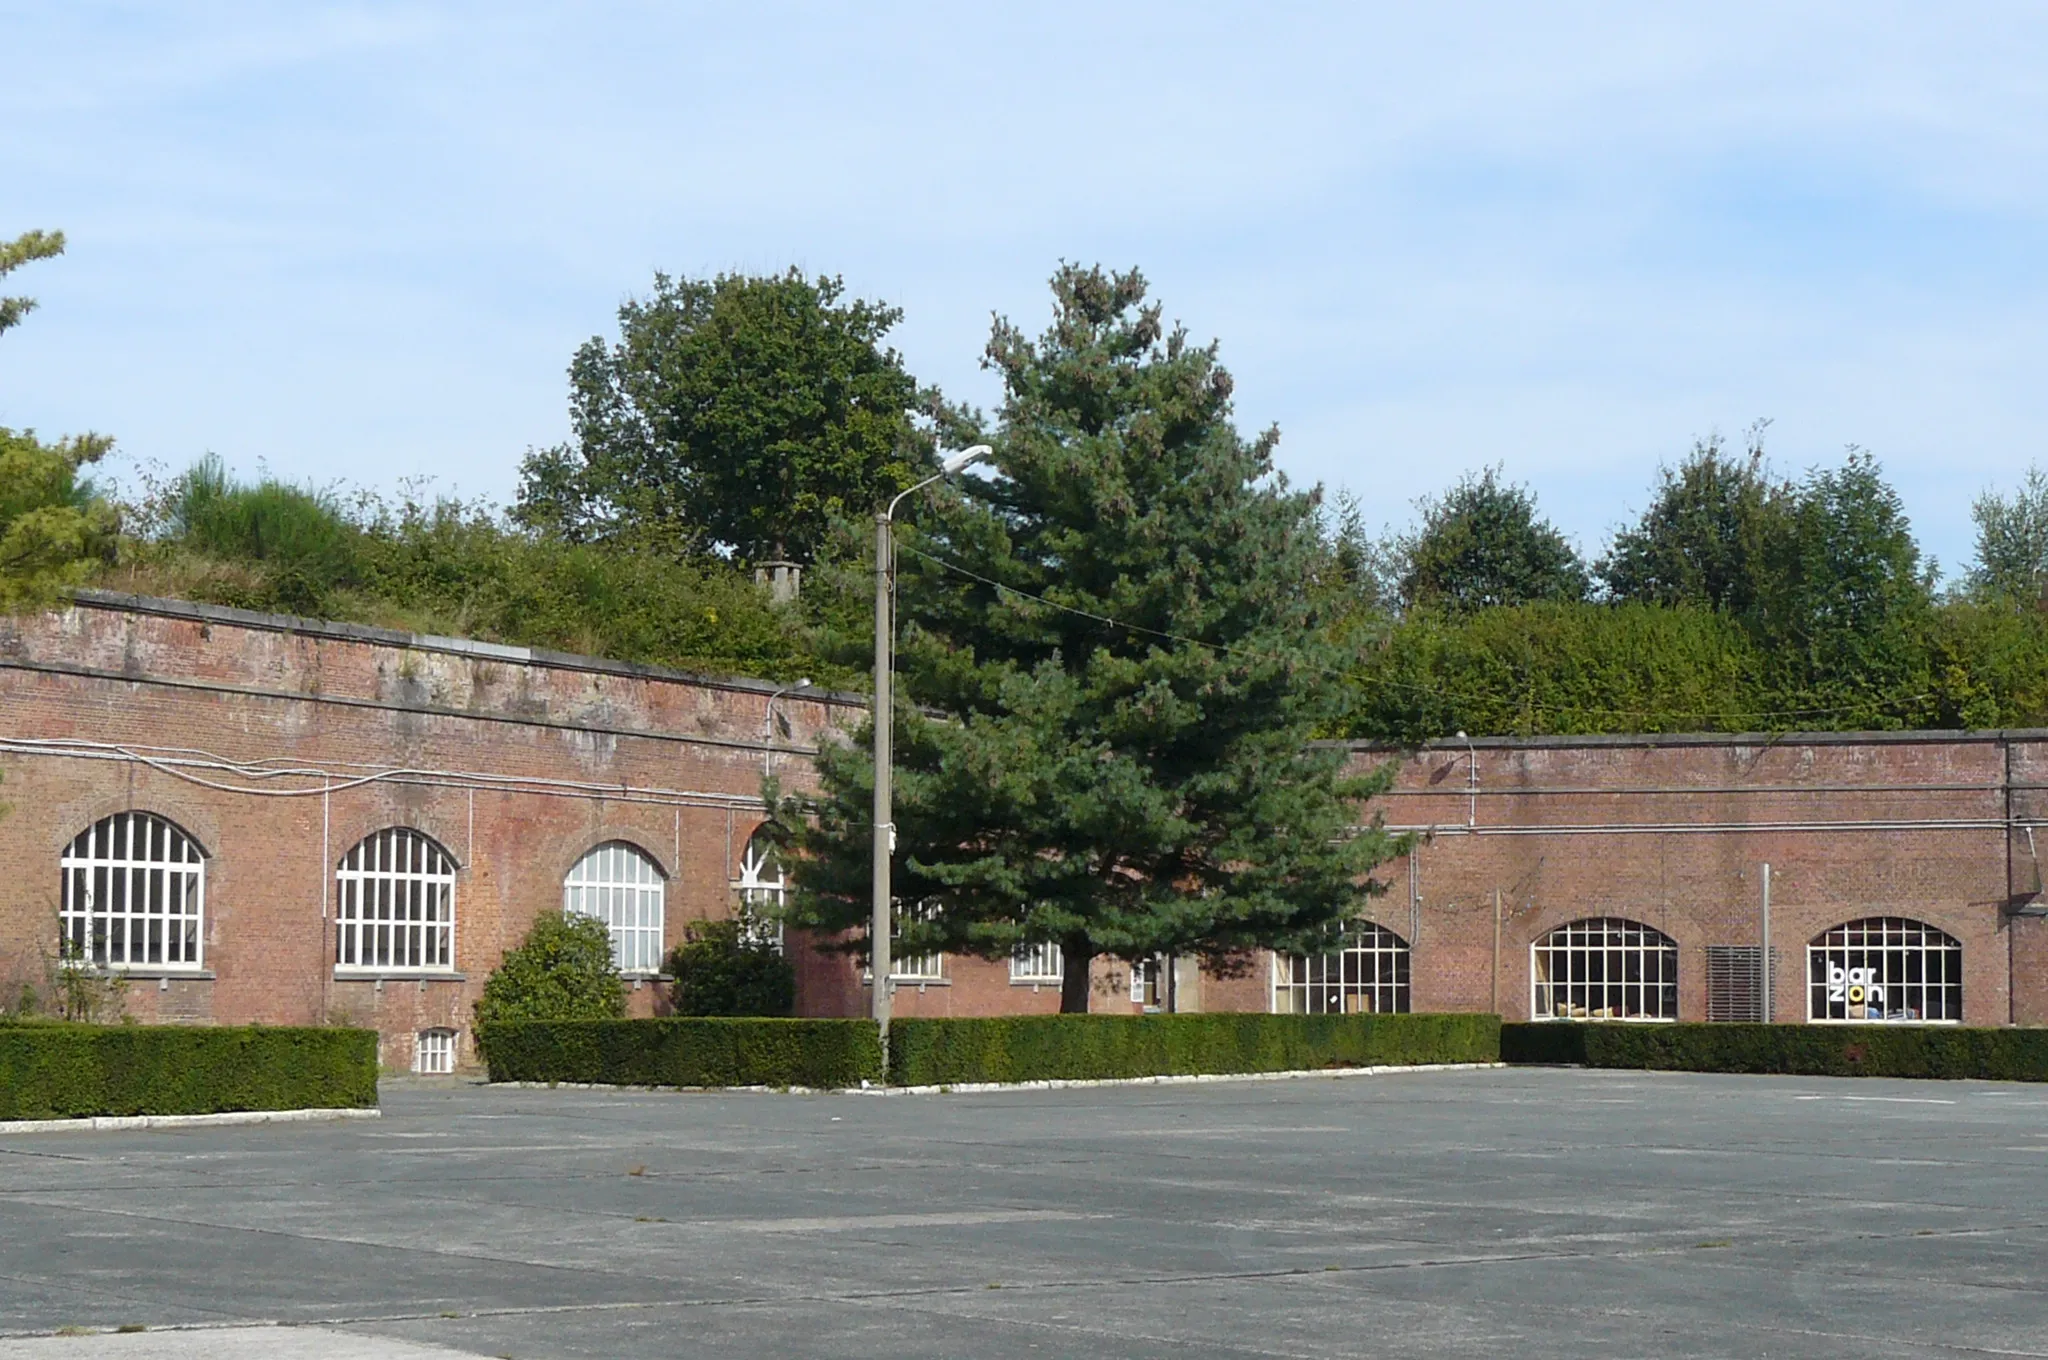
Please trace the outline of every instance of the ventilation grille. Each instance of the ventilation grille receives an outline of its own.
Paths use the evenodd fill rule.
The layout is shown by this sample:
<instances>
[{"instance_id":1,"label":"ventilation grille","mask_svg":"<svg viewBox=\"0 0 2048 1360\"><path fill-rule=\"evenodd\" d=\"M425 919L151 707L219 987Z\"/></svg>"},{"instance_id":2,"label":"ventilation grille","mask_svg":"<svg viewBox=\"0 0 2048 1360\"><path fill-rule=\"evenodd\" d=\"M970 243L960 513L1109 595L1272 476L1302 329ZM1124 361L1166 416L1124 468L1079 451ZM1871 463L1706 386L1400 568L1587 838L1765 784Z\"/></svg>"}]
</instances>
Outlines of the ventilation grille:
<instances>
[{"instance_id":1,"label":"ventilation grille","mask_svg":"<svg viewBox=\"0 0 2048 1360\"><path fill-rule=\"evenodd\" d=\"M1707 1017L1710 1022L1761 1022L1765 1020L1763 990L1763 952L1760 946L1708 945L1707 950Z\"/></svg>"}]
</instances>

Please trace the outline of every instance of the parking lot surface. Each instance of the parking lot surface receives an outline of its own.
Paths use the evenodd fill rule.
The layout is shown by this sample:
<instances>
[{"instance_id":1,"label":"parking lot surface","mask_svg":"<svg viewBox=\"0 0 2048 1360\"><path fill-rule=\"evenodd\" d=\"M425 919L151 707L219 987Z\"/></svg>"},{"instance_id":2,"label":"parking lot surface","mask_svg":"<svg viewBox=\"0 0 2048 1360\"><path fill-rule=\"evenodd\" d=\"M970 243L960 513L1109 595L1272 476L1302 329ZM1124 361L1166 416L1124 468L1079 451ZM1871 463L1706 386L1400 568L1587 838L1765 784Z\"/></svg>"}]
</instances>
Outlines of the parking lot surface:
<instances>
[{"instance_id":1,"label":"parking lot surface","mask_svg":"<svg viewBox=\"0 0 2048 1360\"><path fill-rule=\"evenodd\" d=\"M1693 1356L2048 1356L2048 1089L1990 1084L1815 1080L1521 1069L1242 1083L887 1097L489 1089L462 1082L386 1084L383 1120L0 1138L0 1334L0 1359L225 1356L416 1360L452 1353L521 1357L784 1356L1480 1357ZM143 1334L51 1337L47 1333L125 1324Z\"/></svg>"}]
</instances>

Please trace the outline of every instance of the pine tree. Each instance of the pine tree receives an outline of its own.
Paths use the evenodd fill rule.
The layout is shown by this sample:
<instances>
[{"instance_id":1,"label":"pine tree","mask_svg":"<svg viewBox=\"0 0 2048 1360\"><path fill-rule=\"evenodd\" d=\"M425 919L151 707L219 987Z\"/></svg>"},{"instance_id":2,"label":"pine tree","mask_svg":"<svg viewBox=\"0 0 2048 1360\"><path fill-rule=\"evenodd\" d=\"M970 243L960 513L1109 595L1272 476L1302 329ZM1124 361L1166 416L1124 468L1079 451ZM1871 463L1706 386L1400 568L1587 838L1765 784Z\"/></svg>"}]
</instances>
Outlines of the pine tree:
<instances>
[{"instance_id":1,"label":"pine tree","mask_svg":"<svg viewBox=\"0 0 2048 1360\"><path fill-rule=\"evenodd\" d=\"M1141 276L1064 266L1054 278L1055 322L1037 342L999 320L985 355L1007 393L993 442L998 474L913 507L899 535L900 656L895 866L905 955L942 949L1001 959L1023 944L1056 942L1064 959L1063 1011L1087 1010L1090 961L1192 952L1224 966L1252 947L1317 950L1379 885L1367 874L1399 847L1376 823L1359 828L1358 810L1380 781L1347 774L1345 752L1311 745L1339 721L1348 696L1324 633L1334 593L1314 586L1324 563L1316 494L1294 492L1273 471L1274 430L1246 442L1231 423L1231 380L1211 347L1192 346L1182 328L1166 333ZM870 845L871 746L866 732L851 746L828 747L820 760L823 795L811 818L784 803L781 823L798 850L796 924L843 935L849 949L865 950Z\"/></svg>"}]
</instances>

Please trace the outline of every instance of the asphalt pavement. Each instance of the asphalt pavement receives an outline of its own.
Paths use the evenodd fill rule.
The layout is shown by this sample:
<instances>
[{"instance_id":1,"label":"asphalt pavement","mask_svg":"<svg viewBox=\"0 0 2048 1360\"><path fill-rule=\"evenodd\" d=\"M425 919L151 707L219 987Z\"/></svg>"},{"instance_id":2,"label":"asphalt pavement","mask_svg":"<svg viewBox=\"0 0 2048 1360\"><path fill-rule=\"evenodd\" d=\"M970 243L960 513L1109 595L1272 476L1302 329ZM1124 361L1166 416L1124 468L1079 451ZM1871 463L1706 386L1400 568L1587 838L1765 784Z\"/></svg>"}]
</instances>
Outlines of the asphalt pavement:
<instances>
[{"instance_id":1,"label":"asphalt pavement","mask_svg":"<svg viewBox=\"0 0 2048 1360\"><path fill-rule=\"evenodd\" d=\"M302 1360L428 1360L432 1357L923 1356L1337 1357L2048 1356L2048 1089L2018 1085L1761 1078L1520 1069L1264 1082L911 1096L502 1090L458 1080L387 1082L381 1121L0 1137L0 1360L271 1356Z\"/></svg>"}]
</instances>

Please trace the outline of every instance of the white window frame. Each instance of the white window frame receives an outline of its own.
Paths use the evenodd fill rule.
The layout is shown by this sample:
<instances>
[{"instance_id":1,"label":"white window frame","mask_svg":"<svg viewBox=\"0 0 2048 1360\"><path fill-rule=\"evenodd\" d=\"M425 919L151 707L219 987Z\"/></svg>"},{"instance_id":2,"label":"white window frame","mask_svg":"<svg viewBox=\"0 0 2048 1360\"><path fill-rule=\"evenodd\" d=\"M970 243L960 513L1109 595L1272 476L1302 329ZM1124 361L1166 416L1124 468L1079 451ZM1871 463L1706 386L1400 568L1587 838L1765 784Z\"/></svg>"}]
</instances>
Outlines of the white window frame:
<instances>
[{"instance_id":1,"label":"white window frame","mask_svg":"<svg viewBox=\"0 0 2048 1360\"><path fill-rule=\"evenodd\" d=\"M944 980L944 952L937 952L905 957L894 947L901 936L901 925L904 920L930 920L935 918L941 909L939 904L927 901L911 904L895 903L891 919L891 980L925 983Z\"/></svg>"},{"instance_id":2,"label":"white window frame","mask_svg":"<svg viewBox=\"0 0 2048 1360\"><path fill-rule=\"evenodd\" d=\"M457 1031L446 1027L431 1027L417 1032L412 1068L414 1073L422 1075L452 1075L455 1071L457 1048Z\"/></svg>"},{"instance_id":3,"label":"white window frame","mask_svg":"<svg viewBox=\"0 0 2048 1360\"><path fill-rule=\"evenodd\" d=\"M397 826L373 832L348 851L336 871L336 974L341 975L383 976L449 974L455 971L455 913L457 865L452 855L435 839L409 827Z\"/></svg>"},{"instance_id":4,"label":"white window frame","mask_svg":"<svg viewBox=\"0 0 2048 1360\"><path fill-rule=\"evenodd\" d=\"M1318 955L1280 954L1272 955L1270 1010L1277 1014L1408 1013L1412 1004L1412 950L1406 939L1371 921L1356 921L1340 937L1337 948Z\"/></svg>"},{"instance_id":5,"label":"white window frame","mask_svg":"<svg viewBox=\"0 0 2048 1360\"><path fill-rule=\"evenodd\" d=\"M123 971L141 969L171 973L203 971L205 941L205 854L194 838L163 816L131 810L101 818L73 839L60 855L61 890L59 918L63 954L77 966Z\"/></svg>"},{"instance_id":6,"label":"white window frame","mask_svg":"<svg viewBox=\"0 0 2048 1360\"><path fill-rule=\"evenodd\" d=\"M1155 955L1132 964L1130 971L1130 1001L1148 1012L1164 1011L1168 988L1167 971L1171 965L1170 956Z\"/></svg>"},{"instance_id":7,"label":"white window frame","mask_svg":"<svg viewBox=\"0 0 2048 1360\"><path fill-rule=\"evenodd\" d=\"M565 877L563 888L564 913L588 916L604 923L610 936L615 966L626 976L653 976L660 970L664 940L666 878L657 862L638 846L623 840L610 840L593 847L580 858Z\"/></svg>"},{"instance_id":8,"label":"white window frame","mask_svg":"<svg viewBox=\"0 0 2048 1360\"><path fill-rule=\"evenodd\" d=\"M1063 985L1064 976L1063 949L1057 940L1020 943L1011 956L1009 963L1009 981L1014 985L1029 985L1034 987Z\"/></svg>"},{"instance_id":9,"label":"white window frame","mask_svg":"<svg viewBox=\"0 0 2048 1360\"><path fill-rule=\"evenodd\" d=\"M1678 947L1673 939L1655 928L1627 918L1604 916L1583 918L1556 927L1530 946L1531 1018L1538 1021L1613 1021L1643 1023L1670 1023L1678 1020ZM1600 992L1600 1005L1581 1005L1570 997L1573 991L1583 992L1588 1003ZM1560 960L1566 965L1561 981L1553 973ZM1559 993L1563 994L1564 1013L1558 1012ZM1654 1014L1644 1008L1654 999ZM1618 970L1619 979L1608 977Z\"/></svg>"},{"instance_id":10,"label":"white window frame","mask_svg":"<svg viewBox=\"0 0 2048 1360\"><path fill-rule=\"evenodd\" d=\"M1824 932L1807 946L1808 1024L1958 1025L1963 1021L1963 951L1961 942L1938 928L1912 918L1873 915L1844 922ZM1873 1003L1868 990L1875 984L1879 998L1877 1015L1867 1014ZM1867 1012L1862 1017L1849 1014L1859 1003ZM1930 1017L1930 1008L1954 1013ZM1941 975L1930 982L1931 972Z\"/></svg>"},{"instance_id":11,"label":"white window frame","mask_svg":"<svg viewBox=\"0 0 2048 1360\"><path fill-rule=\"evenodd\" d=\"M787 905L789 892L787 877L772 844L757 830L749 839L742 853L738 876L731 881L734 914L747 938L768 945L781 954L785 948L782 914Z\"/></svg>"}]
</instances>

